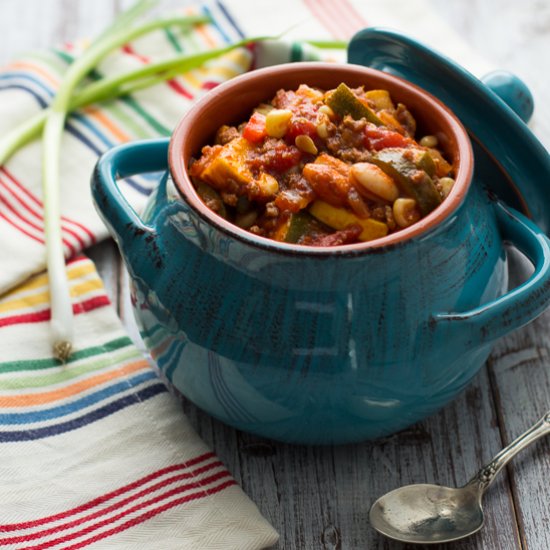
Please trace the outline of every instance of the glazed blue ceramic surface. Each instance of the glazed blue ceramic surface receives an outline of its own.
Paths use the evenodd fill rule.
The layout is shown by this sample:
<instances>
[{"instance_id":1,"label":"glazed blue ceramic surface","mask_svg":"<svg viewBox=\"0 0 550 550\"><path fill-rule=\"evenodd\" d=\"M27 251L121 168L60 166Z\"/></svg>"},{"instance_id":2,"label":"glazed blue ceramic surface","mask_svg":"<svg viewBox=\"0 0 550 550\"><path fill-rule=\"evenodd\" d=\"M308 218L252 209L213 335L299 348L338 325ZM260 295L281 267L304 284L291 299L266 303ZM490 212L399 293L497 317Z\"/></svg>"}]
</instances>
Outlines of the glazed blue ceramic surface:
<instances>
[{"instance_id":1,"label":"glazed blue ceramic surface","mask_svg":"<svg viewBox=\"0 0 550 550\"><path fill-rule=\"evenodd\" d=\"M370 439L393 433L435 412L458 394L483 365L495 340L535 318L550 304L550 242L542 230L523 215L499 201L484 187L504 176L488 152L482 151L474 182L461 206L442 222L417 237L380 248L323 255L306 255L238 238L208 222L183 200L167 170L168 139L127 144L107 152L97 164L92 183L95 204L118 244L131 276L132 303L143 339L161 370L180 392L210 414L234 427L263 436L293 443L329 444ZM115 177L158 171L166 171L141 217L137 215L121 195ZM534 262L534 274L518 288L508 291L504 241L509 241ZM380 46L384 64L388 57Z\"/></svg>"},{"instance_id":2,"label":"glazed blue ceramic surface","mask_svg":"<svg viewBox=\"0 0 550 550\"><path fill-rule=\"evenodd\" d=\"M550 180L548 154L524 125L533 109L529 93L518 80L493 74L487 81L493 91L455 64L406 37L387 31L369 29L358 34L349 45L349 61L388 71L422 86L455 110L474 139L475 179L463 203L448 218L418 236L383 247L351 251L335 250L331 255L303 254L241 238L210 223L185 201L168 174L168 139L128 144L111 150L100 159L92 180L95 205L117 241L131 276L132 302L143 339L160 368L179 391L211 415L239 429L275 439L297 443L340 443L370 439L393 433L435 412L460 392L483 365L496 339L532 320L550 304L550 246L545 233L550 227L547 203L538 204ZM138 216L121 195L115 177L165 171L143 214ZM503 243L508 240L534 262L534 274L519 287L507 291L507 269ZM496 198L487 188L533 217L542 228Z\"/></svg>"}]
</instances>

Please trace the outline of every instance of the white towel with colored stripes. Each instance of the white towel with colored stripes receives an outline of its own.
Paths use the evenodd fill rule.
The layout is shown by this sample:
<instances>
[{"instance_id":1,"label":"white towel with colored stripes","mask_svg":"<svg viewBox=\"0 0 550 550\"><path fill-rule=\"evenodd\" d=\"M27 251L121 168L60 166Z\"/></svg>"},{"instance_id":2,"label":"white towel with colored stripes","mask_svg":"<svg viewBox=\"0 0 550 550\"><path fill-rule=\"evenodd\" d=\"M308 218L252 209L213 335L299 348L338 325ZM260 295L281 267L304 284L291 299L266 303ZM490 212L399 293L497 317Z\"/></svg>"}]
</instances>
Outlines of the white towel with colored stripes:
<instances>
[{"instance_id":1,"label":"white towel with colored stripes","mask_svg":"<svg viewBox=\"0 0 550 550\"><path fill-rule=\"evenodd\" d=\"M404 30L443 51L480 75L488 69L425 5L401 0L280 0L275 4L237 0L213 0L185 11L211 14L212 22L189 33L178 31L156 32L129 45L107 58L98 69L99 76L113 75L181 51L194 51L225 45L246 36L271 35L293 28L283 42L257 44L255 48L241 48L168 82L125 98L76 111L67 121L61 165L61 183L63 240L75 314L76 350L67 366L52 360L48 337L50 312L45 264L39 142L33 142L16 153L0 171L0 448L0 548L55 549L98 548L143 549L259 549L275 544L278 536L213 452L196 436L175 399L122 330L92 263L79 253L108 234L94 210L89 193L90 174L100 152L124 141L168 135L193 100L220 82L260 65L273 64L318 54L299 45L301 39L349 39L358 29L375 23ZM53 51L30 53L0 70L0 137L48 105L61 77L82 46L78 42ZM124 192L138 210L157 180L143 175L124 181Z\"/></svg>"}]
</instances>

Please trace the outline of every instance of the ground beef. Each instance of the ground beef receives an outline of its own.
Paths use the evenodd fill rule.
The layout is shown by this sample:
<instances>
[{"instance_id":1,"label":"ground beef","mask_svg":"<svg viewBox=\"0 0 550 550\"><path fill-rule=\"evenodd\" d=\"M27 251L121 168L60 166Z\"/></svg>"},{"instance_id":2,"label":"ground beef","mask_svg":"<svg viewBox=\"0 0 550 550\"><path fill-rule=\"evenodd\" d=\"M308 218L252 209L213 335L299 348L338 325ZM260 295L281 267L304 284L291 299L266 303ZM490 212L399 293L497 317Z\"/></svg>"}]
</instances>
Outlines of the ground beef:
<instances>
[{"instance_id":1,"label":"ground beef","mask_svg":"<svg viewBox=\"0 0 550 550\"><path fill-rule=\"evenodd\" d=\"M215 144L224 145L227 143L240 136L240 134L237 128L232 126L222 125L218 130L216 134L215 140Z\"/></svg>"},{"instance_id":2,"label":"ground beef","mask_svg":"<svg viewBox=\"0 0 550 550\"><path fill-rule=\"evenodd\" d=\"M364 131L367 123L365 119L355 120L347 115L338 125L331 123L327 124L328 137L326 141L326 146L329 152L336 157L348 163L367 162L371 159L371 153L365 149L364 142Z\"/></svg>"}]
</instances>

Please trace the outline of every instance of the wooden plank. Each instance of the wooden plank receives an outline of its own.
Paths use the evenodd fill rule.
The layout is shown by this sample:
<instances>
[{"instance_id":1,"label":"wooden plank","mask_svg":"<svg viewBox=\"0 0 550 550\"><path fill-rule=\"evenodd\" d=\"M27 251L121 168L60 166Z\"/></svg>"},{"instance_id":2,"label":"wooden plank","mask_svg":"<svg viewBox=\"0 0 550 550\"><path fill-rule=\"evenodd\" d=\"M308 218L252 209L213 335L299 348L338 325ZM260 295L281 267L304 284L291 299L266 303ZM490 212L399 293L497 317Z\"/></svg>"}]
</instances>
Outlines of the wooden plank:
<instances>
[{"instance_id":1,"label":"wooden plank","mask_svg":"<svg viewBox=\"0 0 550 550\"><path fill-rule=\"evenodd\" d=\"M550 409L550 373L548 367L550 352L547 334L550 326L550 310L533 323L498 342L488 363L489 372L502 428L503 438L507 444L528 428ZM550 442L547 438L540 441L515 459L508 468L512 486L512 490L523 547L530 549L550 549L550 485L547 480L550 469ZM516 285L527 278L532 270L517 253L512 253L510 259L513 266L512 284Z\"/></svg>"}]
</instances>

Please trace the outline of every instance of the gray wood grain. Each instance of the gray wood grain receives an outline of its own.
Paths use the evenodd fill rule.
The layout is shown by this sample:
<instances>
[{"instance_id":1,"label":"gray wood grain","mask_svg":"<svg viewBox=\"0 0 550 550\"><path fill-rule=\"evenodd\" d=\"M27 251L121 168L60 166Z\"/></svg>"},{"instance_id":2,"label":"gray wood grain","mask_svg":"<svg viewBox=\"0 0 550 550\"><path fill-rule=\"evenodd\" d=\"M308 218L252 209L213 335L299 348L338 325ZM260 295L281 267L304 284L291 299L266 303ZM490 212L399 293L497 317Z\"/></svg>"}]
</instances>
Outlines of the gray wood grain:
<instances>
[{"instance_id":1,"label":"gray wood grain","mask_svg":"<svg viewBox=\"0 0 550 550\"><path fill-rule=\"evenodd\" d=\"M308 447L279 444L242 433L217 422L184 400L181 405L201 436L225 462L243 488L282 535L276 548L287 550L346 550L365 549L403 550L408 547L388 541L376 535L367 523L369 505L381 494L406 483L431 482L453 485L464 484L479 467L541 415L550 405L550 374L548 369L550 312L534 323L497 343L487 366L460 397L435 416L389 438L360 444L334 447ZM525 0L521 3L508 0L431 0L431 5L475 47L496 65L516 72L531 88L538 103L535 133L550 135L550 90L548 86L550 19L550 5L547 0ZM465 541L445 546L457 550L545 550L550 548L550 442L545 439L516 459L505 471L485 498L486 525L480 533ZM82 36L91 36L105 25L115 13L132 2L128 0L0 0L1 63L30 48L42 48ZM114 304L133 338L139 341L128 303L127 277L113 243L103 243L90 251ZM514 257L513 270L516 280L525 275L522 262ZM169 0L163 6L178 7L182 1Z\"/></svg>"}]
</instances>

